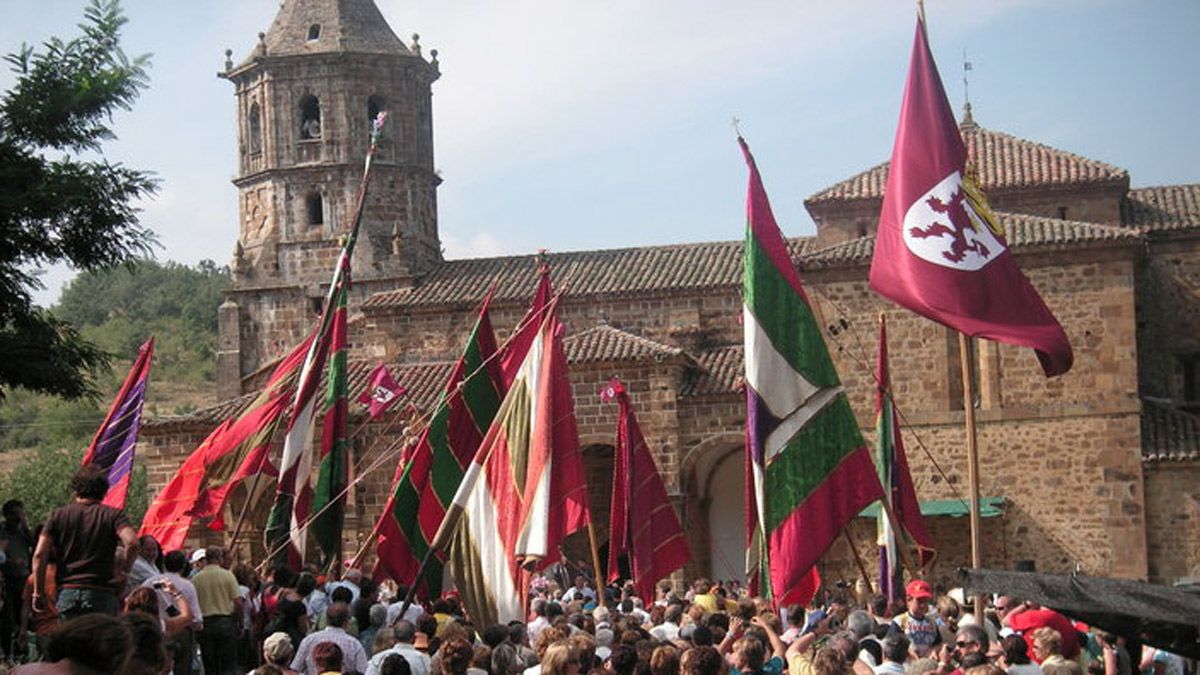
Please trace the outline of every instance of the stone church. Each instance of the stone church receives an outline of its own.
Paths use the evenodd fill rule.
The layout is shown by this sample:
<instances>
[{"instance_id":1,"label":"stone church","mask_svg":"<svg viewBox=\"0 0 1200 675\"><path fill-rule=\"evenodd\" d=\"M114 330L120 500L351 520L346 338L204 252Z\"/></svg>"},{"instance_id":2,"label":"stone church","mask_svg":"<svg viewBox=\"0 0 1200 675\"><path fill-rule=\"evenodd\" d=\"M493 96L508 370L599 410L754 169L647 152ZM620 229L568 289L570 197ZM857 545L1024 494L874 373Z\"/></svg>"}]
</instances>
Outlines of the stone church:
<instances>
[{"instance_id":1,"label":"stone church","mask_svg":"<svg viewBox=\"0 0 1200 675\"><path fill-rule=\"evenodd\" d=\"M968 355L976 381L985 567L1007 568L1031 561L1039 570L1177 582L1200 572L1200 184L1133 188L1127 170L980 126L967 111L960 126L977 173L1021 266L1062 323L1075 349L1075 366L1066 376L1045 379L1032 351L980 340ZM445 261L440 250L430 87L440 76L437 52L397 38L371 0L286 0L245 61L225 64L237 111L239 233L232 265L234 281L219 312L218 406L146 423L139 452L156 491L215 424L244 406L278 358L312 329L361 177L370 121L378 110L390 110L388 134L379 151L355 260L351 326L354 397L374 363L387 362L417 410L429 411L461 349L485 291L496 283L491 319L502 341L526 310L537 281L539 255ZM599 538L605 539L617 407L600 402L597 391L614 374L624 380L690 539L693 561L685 575L743 578L742 518L741 241L545 254L562 301L578 420ZM889 304L867 289L867 273L888 165L884 162L813 195L805 201L818 234L790 240L792 256L828 330L826 337L868 440L875 424L872 375L878 315L888 320L895 394L919 498L939 551L930 573L944 585L970 560L962 388L957 338L949 330ZM405 414L397 411L367 425L358 410L352 449L362 478L349 497L345 550L354 552L368 535L386 500ZM857 578L850 545L872 560L874 519L863 516L821 561L826 580ZM256 501L245 546L258 546L269 497ZM196 527L195 541L219 541L222 535Z\"/></svg>"}]
</instances>

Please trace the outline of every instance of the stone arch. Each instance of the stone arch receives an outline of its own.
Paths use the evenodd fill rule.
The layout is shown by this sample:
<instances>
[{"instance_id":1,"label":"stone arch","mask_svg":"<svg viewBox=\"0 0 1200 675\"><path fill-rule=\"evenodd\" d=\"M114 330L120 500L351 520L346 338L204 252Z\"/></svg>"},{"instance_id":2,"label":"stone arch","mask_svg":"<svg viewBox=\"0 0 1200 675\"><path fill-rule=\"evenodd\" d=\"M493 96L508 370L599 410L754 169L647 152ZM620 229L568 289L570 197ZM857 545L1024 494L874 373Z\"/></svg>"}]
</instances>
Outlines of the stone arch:
<instances>
[{"instance_id":1,"label":"stone arch","mask_svg":"<svg viewBox=\"0 0 1200 675\"><path fill-rule=\"evenodd\" d=\"M694 574L715 578L744 580L744 552L742 524L744 520L742 455L744 442L743 433L729 432L710 436L688 450L684 455L680 464L681 485L685 507L683 517L694 559Z\"/></svg>"}]
</instances>

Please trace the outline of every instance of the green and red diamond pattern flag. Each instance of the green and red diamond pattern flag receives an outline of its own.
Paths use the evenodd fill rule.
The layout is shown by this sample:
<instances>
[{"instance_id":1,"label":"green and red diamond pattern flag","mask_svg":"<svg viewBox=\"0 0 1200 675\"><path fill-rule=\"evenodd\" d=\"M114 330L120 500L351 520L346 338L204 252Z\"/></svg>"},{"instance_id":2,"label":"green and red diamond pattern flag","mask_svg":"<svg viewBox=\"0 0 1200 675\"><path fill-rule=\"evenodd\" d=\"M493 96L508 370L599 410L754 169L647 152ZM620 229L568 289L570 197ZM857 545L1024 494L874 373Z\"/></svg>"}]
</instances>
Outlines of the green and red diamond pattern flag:
<instances>
[{"instance_id":1,"label":"green and red diamond pattern flag","mask_svg":"<svg viewBox=\"0 0 1200 675\"><path fill-rule=\"evenodd\" d=\"M916 313L967 334L1034 349L1047 377L1068 372L1074 356L1064 330L1016 264L1001 230L978 187L966 170L967 153L930 51L923 22L918 18L910 65L879 223L869 278L871 288L884 297Z\"/></svg>"},{"instance_id":2,"label":"green and red diamond pattern flag","mask_svg":"<svg viewBox=\"0 0 1200 675\"><path fill-rule=\"evenodd\" d=\"M933 558L933 541L925 526L909 468L900 431L899 416L894 404L891 385L885 321L881 315L876 376L877 389L876 394L877 410L875 460L881 484L887 488L884 497L902 530L898 537L882 508L877 519L877 542L879 547L880 593L891 600L903 599L902 571L898 546L916 545L920 552L922 568Z\"/></svg>"},{"instance_id":3,"label":"green and red diamond pattern flag","mask_svg":"<svg viewBox=\"0 0 1200 675\"><path fill-rule=\"evenodd\" d=\"M746 438L748 491L755 498L747 506L747 540L758 555L759 590L779 604L806 604L816 590L815 564L849 522L866 506L883 495L875 468L773 214L752 155L743 139L738 139L750 172L747 202L747 229L744 256L744 304L745 386L747 402Z\"/></svg>"},{"instance_id":4,"label":"green and red diamond pattern flag","mask_svg":"<svg viewBox=\"0 0 1200 675\"><path fill-rule=\"evenodd\" d=\"M313 495L311 528L324 557L325 568L340 555L348 472L347 426L348 408L347 379L347 307L348 291L351 284L351 273L348 255L341 258L342 272L334 298L334 311L330 328L329 354L327 359L326 392L322 417L322 439L317 481Z\"/></svg>"},{"instance_id":5,"label":"green and red diamond pattern flag","mask_svg":"<svg viewBox=\"0 0 1200 675\"><path fill-rule=\"evenodd\" d=\"M440 592L443 570L442 560L430 560L422 579L416 578L421 562L486 431L500 405L504 389L499 361L493 357L497 350L495 338L488 314L491 294L484 301L463 353L455 365L433 415L398 478L377 527L377 578L389 577L404 585L418 584L428 595Z\"/></svg>"}]
</instances>

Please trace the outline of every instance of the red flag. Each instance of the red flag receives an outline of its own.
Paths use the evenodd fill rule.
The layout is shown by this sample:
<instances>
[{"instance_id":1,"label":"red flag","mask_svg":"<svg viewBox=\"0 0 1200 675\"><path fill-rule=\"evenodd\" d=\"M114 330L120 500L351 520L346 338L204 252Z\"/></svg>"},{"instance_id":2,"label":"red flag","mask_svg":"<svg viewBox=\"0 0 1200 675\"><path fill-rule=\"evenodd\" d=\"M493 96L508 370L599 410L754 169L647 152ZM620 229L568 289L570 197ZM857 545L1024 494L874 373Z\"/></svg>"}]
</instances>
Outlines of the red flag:
<instances>
[{"instance_id":1,"label":"red flag","mask_svg":"<svg viewBox=\"0 0 1200 675\"><path fill-rule=\"evenodd\" d=\"M687 541L674 508L669 499L664 483L638 424L629 396L618 379L614 378L600 393L603 401L618 401L619 411L610 515L610 536L608 566L608 581L619 578L618 559L623 554L628 556L633 581L639 596L645 600L654 599L654 583L686 564L691 558Z\"/></svg>"},{"instance_id":2,"label":"red flag","mask_svg":"<svg viewBox=\"0 0 1200 675\"><path fill-rule=\"evenodd\" d=\"M385 365L381 362L371 373L367 387L356 401L367 406L370 418L375 419L388 409L399 397L407 392L406 388L396 382Z\"/></svg>"},{"instance_id":3,"label":"red flag","mask_svg":"<svg viewBox=\"0 0 1200 675\"><path fill-rule=\"evenodd\" d=\"M222 529L224 524L222 519L223 507L231 490L246 478L260 472L272 476L276 475L275 467L267 460L271 439L290 400L299 366L308 348L309 337L281 360L260 395L241 413L222 422L191 454L164 488L156 495L143 520L139 535L153 535L165 551L181 548L195 518L213 518L209 528Z\"/></svg>"},{"instance_id":4,"label":"red flag","mask_svg":"<svg viewBox=\"0 0 1200 675\"><path fill-rule=\"evenodd\" d=\"M910 66L879 224L870 274L870 286L881 295L906 308L966 334L1034 348L1047 377L1068 372L1073 360L1072 349L1062 328L1015 262L1002 232L976 184L966 169L967 153L930 51L923 23L918 19Z\"/></svg>"}]
</instances>

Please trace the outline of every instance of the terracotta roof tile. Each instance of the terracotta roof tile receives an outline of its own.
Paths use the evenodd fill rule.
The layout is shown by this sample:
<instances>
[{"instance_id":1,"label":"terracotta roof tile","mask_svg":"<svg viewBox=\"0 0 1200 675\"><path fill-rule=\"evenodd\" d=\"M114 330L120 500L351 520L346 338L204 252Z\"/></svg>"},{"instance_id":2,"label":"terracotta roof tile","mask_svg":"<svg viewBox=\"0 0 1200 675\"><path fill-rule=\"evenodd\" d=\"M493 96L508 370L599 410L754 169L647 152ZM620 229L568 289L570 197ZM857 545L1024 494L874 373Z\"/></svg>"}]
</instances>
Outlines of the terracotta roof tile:
<instances>
[{"instance_id":1,"label":"terracotta roof tile","mask_svg":"<svg viewBox=\"0 0 1200 675\"><path fill-rule=\"evenodd\" d=\"M1200 184L1189 184L1132 189L1122 203L1122 220L1124 224L1152 231L1189 229L1200 227Z\"/></svg>"},{"instance_id":2,"label":"terracotta roof tile","mask_svg":"<svg viewBox=\"0 0 1200 675\"><path fill-rule=\"evenodd\" d=\"M1128 181L1128 173L1124 170L1102 162L1092 160L1045 145L976 126L969 126L962 129L969 156L975 164L981 187L985 190L1005 190L1036 186L1040 187ZM804 203L809 204L830 201L881 198L887 181L889 162L885 162L813 194Z\"/></svg>"},{"instance_id":3,"label":"terracotta roof tile","mask_svg":"<svg viewBox=\"0 0 1200 675\"><path fill-rule=\"evenodd\" d=\"M681 355L681 349L667 345L605 325L600 325L566 337L564 344L570 364L649 359L659 360Z\"/></svg>"},{"instance_id":4,"label":"terracotta roof tile","mask_svg":"<svg viewBox=\"0 0 1200 675\"><path fill-rule=\"evenodd\" d=\"M1174 461L1200 459L1200 417L1177 409L1168 404L1162 403L1149 399L1143 399L1143 409L1141 418L1142 436L1142 461Z\"/></svg>"},{"instance_id":5,"label":"terracotta roof tile","mask_svg":"<svg viewBox=\"0 0 1200 675\"><path fill-rule=\"evenodd\" d=\"M643 293L656 291L735 286L741 283L742 243L733 241L545 254L545 260L551 266L555 287L570 297ZM406 306L442 306L455 303L473 304L480 301L492 284L496 284L496 301L524 301L533 296L538 278L538 255L451 260L441 264L411 288L375 294L364 303L364 309ZM809 247L810 237L788 240L793 257Z\"/></svg>"},{"instance_id":6,"label":"terracotta roof tile","mask_svg":"<svg viewBox=\"0 0 1200 675\"><path fill-rule=\"evenodd\" d=\"M727 394L734 391L743 373L743 346L739 344L714 349L698 353L694 357L698 368L693 377L687 381L681 389L681 396L696 396L714 394Z\"/></svg>"},{"instance_id":7,"label":"terracotta roof tile","mask_svg":"<svg viewBox=\"0 0 1200 675\"><path fill-rule=\"evenodd\" d=\"M996 212L1011 247L1017 251L1047 246L1105 241L1136 240L1140 238L1137 232L1126 228L1005 212ZM817 269L837 266L848 263L868 261L872 255L875 237L871 235L821 249L808 252L801 256L799 261L804 268Z\"/></svg>"}]
</instances>

